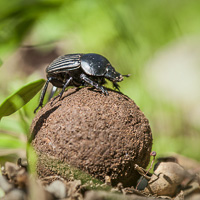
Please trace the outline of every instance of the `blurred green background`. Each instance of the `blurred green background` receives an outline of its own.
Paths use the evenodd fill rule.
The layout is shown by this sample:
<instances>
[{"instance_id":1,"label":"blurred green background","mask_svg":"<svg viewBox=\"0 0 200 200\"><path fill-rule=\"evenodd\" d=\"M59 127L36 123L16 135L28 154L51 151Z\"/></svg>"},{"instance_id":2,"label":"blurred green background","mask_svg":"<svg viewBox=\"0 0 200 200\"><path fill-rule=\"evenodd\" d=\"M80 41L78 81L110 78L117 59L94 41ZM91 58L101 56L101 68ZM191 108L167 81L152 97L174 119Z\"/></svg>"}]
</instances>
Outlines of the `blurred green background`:
<instances>
[{"instance_id":1,"label":"blurred green background","mask_svg":"<svg viewBox=\"0 0 200 200\"><path fill-rule=\"evenodd\" d=\"M192 0L142 0L95 0L91 1L87 0L14 0L10 1L0 1L0 103L13 92L28 82L41 78L45 78L45 67L55 58L66 53L87 53L92 52L104 55L121 74L132 74L120 84L121 91L134 100L150 121L154 139L153 149L160 156L170 152L176 152L200 161L200 104L200 75L200 1ZM29 127L34 116L33 111L37 106L39 99L39 93L23 109L8 117L3 118L0 123L0 163L20 157L25 157L26 137L29 131Z\"/></svg>"}]
</instances>

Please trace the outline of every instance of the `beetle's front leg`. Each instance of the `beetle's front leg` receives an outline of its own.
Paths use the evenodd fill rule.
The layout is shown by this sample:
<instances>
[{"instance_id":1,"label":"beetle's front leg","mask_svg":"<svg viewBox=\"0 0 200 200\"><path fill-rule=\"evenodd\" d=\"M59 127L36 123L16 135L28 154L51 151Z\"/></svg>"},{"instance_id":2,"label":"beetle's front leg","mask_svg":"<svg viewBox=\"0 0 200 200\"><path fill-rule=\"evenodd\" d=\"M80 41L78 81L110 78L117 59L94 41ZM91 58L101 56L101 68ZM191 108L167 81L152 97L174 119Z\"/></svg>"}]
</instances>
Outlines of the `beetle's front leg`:
<instances>
[{"instance_id":1,"label":"beetle's front leg","mask_svg":"<svg viewBox=\"0 0 200 200\"><path fill-rule=\"evenodd\" d=\"M108 95L108 93L106 89L102 86L90 79L84 74L81 74L80 77L82 80L89 84L93 86L97 89L101 90L105 95Z\"/></svg>"},{"instance_id":2,"label":"beetle's front leg","mask_svg":"<svg viewBox=\"0 0 200 200\"><path fill-rule=\"evenodd\" d=\"M119 84L118 84L115 82L113 82L113 87L117 89L119 91L121 90L118 88L120 88Z\"/></svg>"}]
</instances>

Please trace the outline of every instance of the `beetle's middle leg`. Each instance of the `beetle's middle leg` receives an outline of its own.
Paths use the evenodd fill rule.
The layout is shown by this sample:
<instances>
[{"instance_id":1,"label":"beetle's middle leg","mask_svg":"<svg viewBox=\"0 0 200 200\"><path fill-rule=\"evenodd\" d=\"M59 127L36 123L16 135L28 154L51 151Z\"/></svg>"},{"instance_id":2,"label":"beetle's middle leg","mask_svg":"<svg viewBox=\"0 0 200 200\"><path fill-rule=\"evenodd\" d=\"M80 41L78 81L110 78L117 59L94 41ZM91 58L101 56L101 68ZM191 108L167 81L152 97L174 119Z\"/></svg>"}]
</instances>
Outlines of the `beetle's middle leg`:
<instances>
[{"instance_id":1,"label":"beetle's middle leg","mask_svg":"<svg viewBox=\"0 0 200 200\"><path fill-rule=\"evenodd\" d=\"M59 97L59 100L61 100L63 94L66 88L69 84L72 79L72 77L68 78L70 79L67 79L63 87L61 93L60 91L59 95L54 98L51 103L52 104L55 100L56 99Z\"/></svg>"},{"instance_id":2,"label":"beetle's middle leg","mask_svg":"<svg viewBox=\"0 0 200 200\"><path fill-rule=\"evenodd\" d=\"M93 86L97 89L101 90L105 95L108 95L108 93L106 89L102 86L90 79L84 74L81 74L80 77L82 80L89 84Z\"/></svg>"},{"instance_id":3,"label":"beetle's middle leg","mask_svg":"<svg viewBox=\"0 0 200 200\"><path fill-rule=\"evenodd\" d=\"M59 96L59 101L61 99L64 92L66 88L69 84L72 79L72 77L71 77L68 79L67 80L64 85L62 89L62 90L58 96Z\"/></svg>"}]
</instances>

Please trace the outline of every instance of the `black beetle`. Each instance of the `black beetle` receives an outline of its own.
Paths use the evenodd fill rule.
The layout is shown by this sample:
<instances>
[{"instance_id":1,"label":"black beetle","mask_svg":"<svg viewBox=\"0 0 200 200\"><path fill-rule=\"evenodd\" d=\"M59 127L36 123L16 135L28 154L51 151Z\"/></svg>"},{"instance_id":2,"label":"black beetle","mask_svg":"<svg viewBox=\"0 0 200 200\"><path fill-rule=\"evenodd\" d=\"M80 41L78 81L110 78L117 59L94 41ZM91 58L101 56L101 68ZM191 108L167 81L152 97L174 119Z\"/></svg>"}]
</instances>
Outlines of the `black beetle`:
<instances>
[{"instance_id":1,"label":"black beetle","mask_svg":"<svg viewBox=\"0 0 200 200\"><path fill-rule=\"evenodd\" d=\"M105 77L112 82L114 87L119 90L119 86L116 82L122 81L124 76L128 77L130 75L122 75L116 71L111 65L109 61L104 57L98 54L89 53L87 54L69 54L59 57L52 62L46 69L47 76L47 80L45 85L41 94L40 101L38 106L34 112L36 112L38 108L42 106L44 98L49 82L51 82L53 86L55 86L58 88L62 88L62 90L58 96L61 100L62 95L65 90L67 86L75 86L77 87L87 85L91 85L100 90L106 95L108 94L107 90L102 86L105 82L106 84Z\"/></svg>"}]
</instances>

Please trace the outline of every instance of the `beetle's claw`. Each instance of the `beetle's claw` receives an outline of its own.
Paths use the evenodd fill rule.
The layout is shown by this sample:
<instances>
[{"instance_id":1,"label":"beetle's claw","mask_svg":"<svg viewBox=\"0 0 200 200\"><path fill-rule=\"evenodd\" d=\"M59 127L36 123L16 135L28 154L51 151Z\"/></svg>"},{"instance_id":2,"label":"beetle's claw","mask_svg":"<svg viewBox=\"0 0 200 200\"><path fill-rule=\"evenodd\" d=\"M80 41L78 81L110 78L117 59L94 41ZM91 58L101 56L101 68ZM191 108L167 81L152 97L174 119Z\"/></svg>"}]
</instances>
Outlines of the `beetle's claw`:
<instances>
[{"instance_id":1,"label":"beetle's claw","mask_svg":"<svg viewBox=\"0 0 200 200\"><path fill-rule=\"evenodd\" d=\"M120 91L120 89L118 88L120 88L119 84L118 84L115 82L113 82L113 85L114 89Z\"/></svg>"},{"instance_id":2,"label":"beetle's claw","mask_svg":"<svg viewBox=\"0 0 200 200\"><path fill-rule=\"evenodd\" d=\"M38 107L34 110L34 114L35 114L39 107Z\"/></svg>"},{"instance_id":3,"label":"beetle's claw","mask_svg":"<svg viewBox=\"0 0 200 200\"><path fill-rule=\"evenodd\" d=\"M109 94L107 90L105 90L104 93L106 96L109 96Z\"/></svg>"},{"instance_id":4,"label":"beetle's claw","mask_svg":"<svg viewBox=\"0 0 200 200\"><path fill-rule=\"evenodd\" d=\"M54 102L59 96L58 94L57 96L55 96L52 100L50 104L52 106Z\"/></svg>"},{"instance_id":5,"label":"beetle's claw","mask_svg":"<svg viewBox=\"0 0 200 200\"><path fill-rule=\"evenodd\" d=\"M117 86L116 89L119 93L120 91L120 90Z\"/></svg>"},{"instance_id":6,"label":"beetle's claw","mask_svg":"<svg viewBox=\"0 0 200 200\"><path fill-rule=\"evenodd\" d=\"M104 88L104 92L103 92L107 97L109 95L108 91Z\"/></svg>"},{"instance_id":7,"label":"beetle's claw","mask_svg":"<svg viewBox=\"0 0 200 200\"><path fill-rule=\"evenodd\" d=\"M59 101L62 99L62 96L60 94Z\"/></svg>"},{"instance_id":8,"label":"beetle's claw","mask_svg":"<svg viewBox=\"0 0 200 200\"><path fill-rule=\"evenodd\" d=\"M104 95L109 95L108 91L107 90L107 89L102 86L99 87L99 88L102 92Z\"/></svg>"},{"instance_id":9,"label":"beetle's claw","mask_svg":"<svg viewBox=\"0 0 200 200\"><path fill-rule=\"evenodd\" d=\"M119 84L118 86L113 87L116 88L114 89L120 91L119 87L120 88Z\"/></svg>"},{"instance_id":10,"label":"beetle's claw","mask_svg":"<svg viewBox=\"0 0 200 200\"><path fill-rule=\"evenodd\" d=\"M42 105L38 105L34 111L34 115L35 114L37 110L41 107L42 109Z\"/></svg>"}]
</instances>

